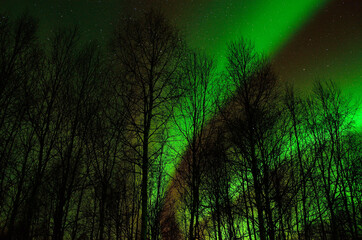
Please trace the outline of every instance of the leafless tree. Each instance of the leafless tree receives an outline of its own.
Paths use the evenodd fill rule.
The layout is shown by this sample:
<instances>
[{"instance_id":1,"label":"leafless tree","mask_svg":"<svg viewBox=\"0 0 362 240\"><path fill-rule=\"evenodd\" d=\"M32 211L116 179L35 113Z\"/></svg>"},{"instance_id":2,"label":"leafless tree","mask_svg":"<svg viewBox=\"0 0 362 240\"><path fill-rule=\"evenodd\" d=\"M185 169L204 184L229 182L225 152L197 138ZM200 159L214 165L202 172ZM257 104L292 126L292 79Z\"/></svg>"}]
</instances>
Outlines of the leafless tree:
<instances>
[{"instance_id":1,"label":"leafless tree","mask_svg":"<svg viewBox=\"0 0 362 240\"><path fill-rule=\"evenodd\" d=\"M0 103L0 191L0 224L1 228L0 233L5 231L12 232L19 213L21 202L24 195L24 190L29 159L29 152L32 147L31 137L34 133L30 131L26 133L22 131L26 130L21 126L25 117L28 98L26 94L26 88L39 73L38 68L42 54L37 45L36 30L37 32L37 21L26 14L24 14L15 21L11 21L6 15L0 14Z\"/></svg>"},{"instance_id":2,"label":"leafless tree","mask_svg":"<svg viewBox=\"0 0 362 240\"><path fill-rule=\"evenodd\" d=\"M253 212L251 203L255 201L255 207L257 214L256 220L258 233L260 239L276 239L276 226L277 222L273 208L273 206L277 198L275 191L278 190L278 186L272 184L273 172L277 172L284 163L285 159L282 150L285 144L287 125L284 115L284 111L280 104L280 93L276 76L272 70L270 63L256 53L253 45L247 40L241 39L240 41L231 43L229 46L227 70L226 76L233 85L236 95L230 104L229 112L224 113L227 127L230 133L230 140L237 149L236 153L241 156L239 169L240 179L242 179L241 186L246 186L247 192L241 192L241 194L254 195L249 201L244 210L247 218L247 222L253 218ZM249 238L252 233L249 229ZM277 184L282 179L277 179Z\"/></svg>"},{"instance_id":3,"label":"leafless tree","mask_svg":"<svg viewBox=\"0 0 362 240\"><path fill-rule=\"evenodd\" d=\"M130 18L125 19L122 26L116 30L113 42L114 56L114 60L121 73L119 81L122 86L121 92L119 93L123 100L128 120L127 138L128 146L132 149L136 158L135 162L140 168L142 176L141 185L142 210L141 219L141 239L145 240L149 232L147 226L148 221L149 187L149 178L150 168L160 154L162 147L158 141L158 135L163 132L166 123L169 118L169 103L178 96L177 74L183 54L183 43L180 35L177 30L170 26L165 17L161 14L151 10L138 19Z\"/></svg>"},{"instance_id":4,"label":"leafless tree","mask_svg":"<svg viewBox=\"0 0 362 240\"><path fill-rule=\"evenodd\" d=\"M319 201L317 203L321 227L321 234L323 238L330 237L333 239L346 238L350 236L344 235L346 231L339 220L339 209L344 208L343 212L347 215L347 223L349 226L351 236L358 237L358 232L352 222L351 213L349 205L356 200L348 199L346 191L348 181L345 174L348 160L346 158L349 149L347 144L349 132L353 127L353 117L356 111L356 107L351 104L348 99L343 96L340 91L332 81L316 81L315 84L313 94L306 102L304 110L305 114L305 122L313 147L312 155L315 162L316 171L311 180Z\"/></svg>"},{"instance_id":5,"label":"leafless tree","mask_svg":"<svg viewBox=\"0 0 362 240\"><path fill-rule=\"evenodd\" d=\"M180 176L179 183L179 190L180 196L184 201L186 213L191 217L186 217L188 239L199 239L201 231L200 226L200 218L202 214L202 201L205 201L202 192L202 183L205 176L206 164L206 148L211 140L213 128L209 126L211 128L206 129L207 121L213 114L215 109L214 105L215 101L213 99L216 93L213 88L216 82L215 62L209 58L205 54L190 51L183 62L182 77L184 86L183 89L187 89L183 97L175 107L174 110L175 114L174 118L180 134L183 140L189 147L188 151L183 155L182 166L177 170L182 172L176 176Z\"/></svg>"}]
</instances>

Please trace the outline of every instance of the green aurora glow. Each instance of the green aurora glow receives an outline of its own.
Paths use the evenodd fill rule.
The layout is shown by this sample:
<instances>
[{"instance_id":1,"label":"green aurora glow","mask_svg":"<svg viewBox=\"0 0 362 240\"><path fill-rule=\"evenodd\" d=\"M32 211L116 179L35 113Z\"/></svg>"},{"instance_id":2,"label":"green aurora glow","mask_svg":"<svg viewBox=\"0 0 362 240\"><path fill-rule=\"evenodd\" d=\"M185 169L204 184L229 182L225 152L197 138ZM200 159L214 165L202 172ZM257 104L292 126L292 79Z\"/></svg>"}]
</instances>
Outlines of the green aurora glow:
<instances>
[{"instance_id":1,"label":"green aurora glow","mask_svg":"<svg viewBox=\"0 0 362 240\"><path fill-rule=\"evenodd\" d=\"M256 50L272 58L276 63L276 69L282 81L286 81L294 83L298 89L307 92L311 89L313 80L317 78L332 79L339 85L346 94L351 94L356 101L362 91L362 72L360 67L362 63L362 57L360 53L362 49L361 41L362 33L362 23L357 21L355 28L347 31L348 35L344 36L340 29L352 27L345 24L350 24L352 20L345 22L337 23L332 19L324 17L324 22L330 26L319 25L320 21L315 19L325 7L332 6L324 12L332 11L329 15L334 14L346 18L346 13L338 13L338 1L315 0L297 1L284 1L280 0L268 1L227 1L214 0L206 3L202 2L197 6L188 10L184 17L180 19L178 24L186 30L187 42L194 48L203 50L214 57L218 62L218 69L222 69L225 63L225 51L228 43L241 37L245 37L255 43ZM309 35L314 38L320 39L312 50L306 51L306 45L300 46L296 52L294 44L295 36L301 33L306 26L319 28L320 34L306 32L303 36ZM360 110L356 117L357 128L362 128L362 111ZM172 147L175 149L185 149L184 143ZM334 37L338 40L329 41L330 37ZM284 49L288 49L291 53L285 54ZM337 44L343 43L343 48ZM329 31L324 30L329 27ZM329 52L324 51L326 48Z\"/></svg>"},{"instance_id":2,"label":"green aurora glow","mask_svg":"<svg viewBox=\"0 0 362 240\"><path fill-rule=\"evenodd\" d=\"M311 50L304 54L305 45L296 51L293 47L295 35L300 35L306 25L315 25L315 14L327 5L328 1L301 1L295 2L272 1L257 1L245 7L245 1L235 2L226 7L231 10L225 16L226 9L220 8L221 2L213 1L200 12L192 11L188 14L189 19L186 24L186 35L191 46L195 48L204 50L211 55L215 56L221 70L225 64L225 52L227 44L231 41L236 40L242 36L254 42L257 51L271 57L275 62L276 69L282 81L294 82L300 93L301 88L307 94L312 87L312 83L315 78L332 79L341 87L344 93L352 95L354 100L358 99L359 95L362 91L362 79L360 66L362 65L361 44L358 37L342 38L340 42L349 42L342 50L338 44L328 43L328 37L321 35L325 40L318 44L319 51ZM187 144L178 138L178 141L170 141L175 145L171 148L184 151ZM355 118L357 127L362 128L362 111L360 110ZM291 53L284 53L282 48L291 49ZM170 166L167 172L173 172L174 168ZM361 31L357 32L353 35L360 35ZM173 135L178 136L176 130ZM285 64L287 60L292 63ZM294 56L284 57L289 54ZM297 60L300 53L301 59ZM289 66L289 69L284 69Z\"/></svg>"},{"instance_id":3,"label":"green aurora glow","mask_svg":"<svg viewBox=\"0 0 362 240\"><path fill-rule=\"evenodd\" d=\"M254 42L257 51L272 57L276 64L281 80L294 83L304 91L310 89L312 80L317 77L334 79L348 94L352 94L356 100L361 94L362 90L362 53L361 36L362 22L355 22L355 30L348 31L354 36L344 36L330 43L329 38L339 34L340 28L336 28L325 34L323 29L327 26L312 25L315 18L325 7L338 1L318 0L298 0L294 1L276 0L197 0L193 1L175 0L166 2L158 0L153 3L160 6L182 30L189 45L195 48L203 49L206 53L213 55L218 62L218 69L222 69L225 63L225 52L228 42L244 37ZM144 0L134 3L130 1L112 0L103 2L86 0L72 1L67 2L59 0L49 1L37 1L15 0L6 0L1 2L0 11L10 12L14 15L19 15L24 9L28 9L29 13L40 19L41 35L45 38L52 25L60 24L79 23L82 33L102 40L107 38L106 31L111 32L112 27L117 23L117 13L153 5ZM171 155L183 153L187 147L185 141L177 138L178 134L176 128L171 128L171 134L174 138L168 151ZM324 38L312 48L307 46L308 37L306 37L307 31L303 33L303 28L310 25L314 26L320 30L320 36L314 32L310 35L313 40ZM356 117L357 126L362 130L362 112L361 109ZM170 177L175 170L176 164L168 164L166 171ZM361 11L356 3L357 20L360 20ZM348 28L352 27L342 24L341 28ZM355 0L344 1L352 4ZM330 52L319 50L328 48ZM343 46L338 44L342 42Z\"/></svg>"},{"instance_id":4,"label":"green aurora glow","mask_svg":"<svg viewBox=\"0 0 362 240\"><path fill-rule=\"evenodd\" d=\"M281 0L267 1L229 1L229 4L219 0L220 1L210 1L207 7L200 11L195 11L190 14L188 22L191 23L186 31L187 41L194 47L204 49L211 54L215 55L217 59L224 58L226 46L231 41L236 40L242 36L249 39L255 43L256 50L267 55L272 55L282 47L293 35L300 28L328 1L326 0L285 1ZM222 60L219 64L223 65Z\"/></svg>"},{"instance_id":5,"label":"green aurora glow","mask_svg":"<svg viewBox=\"0 0 362 240\"><path fill-rule=\"evenodd\" d=\"M225 63L225 51L228 43L242 37L249 39L255 43L256 52L261 52L269 56L273 56L282 46L286 44L299 29L328 2L324 0L312 0L291 2L282 0L268 1L258 1L232 1L224 7L222 1L211 1L208 6L200 11L190 11L187 17L186 32L187 42L194 48L201 49L211 55L215 56L218 64L218 69L222 69ZM181 136L176 129L171 127L171 134L174 138L170 143L170 149L175 149L178 155L184 152L187 147L185 140L176 137ZM175 166L170 165L167 170L168 174L174 172ZM228 14L224 13L230 10ZM180 23L181 26L186 23ZM228 84L224 82L221 84Z\"/></svg>"}]
</instances>

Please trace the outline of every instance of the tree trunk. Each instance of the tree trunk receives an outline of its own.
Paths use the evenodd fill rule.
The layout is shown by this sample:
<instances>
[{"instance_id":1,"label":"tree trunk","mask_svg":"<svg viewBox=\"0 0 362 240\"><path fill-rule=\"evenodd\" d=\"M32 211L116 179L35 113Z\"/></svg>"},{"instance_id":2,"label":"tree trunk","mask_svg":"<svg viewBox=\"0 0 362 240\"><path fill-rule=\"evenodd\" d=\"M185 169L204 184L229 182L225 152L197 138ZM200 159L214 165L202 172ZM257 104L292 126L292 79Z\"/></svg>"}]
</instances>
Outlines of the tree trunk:
<instances>
[{"instance_id":1,"label":"tree trunk","mask_svg":"<svg viewBox=\"0 0 362 240\"><path fill-rule=\"evenodd\" d=\"M146 128L144 132L143 152L142 167L142 183L141 192L142 203L141 224L141 240L146 240L147 234L147 226L148 216L147 218L148 212L148 164L149 164L148 160L149 134L149 128Z\"/></svg>"}]
</instances>

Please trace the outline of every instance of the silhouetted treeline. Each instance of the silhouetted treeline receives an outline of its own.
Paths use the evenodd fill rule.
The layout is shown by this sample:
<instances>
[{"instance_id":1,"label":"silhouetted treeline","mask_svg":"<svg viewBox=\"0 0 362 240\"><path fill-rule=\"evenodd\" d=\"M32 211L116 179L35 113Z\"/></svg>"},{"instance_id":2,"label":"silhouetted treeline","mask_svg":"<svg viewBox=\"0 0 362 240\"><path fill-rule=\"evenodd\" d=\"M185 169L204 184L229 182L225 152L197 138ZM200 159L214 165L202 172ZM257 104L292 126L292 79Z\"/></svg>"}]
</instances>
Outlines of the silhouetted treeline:
<instances>
[{"instance_id":1,"label":"silhouetted treeline","mask_svg":"<svg viewBox=\"0 0 362 240\"><path fill-rule=\"evenodd\" d=\"M291 86L282 86L269 61L256 52L252 43L244 39L228 44L226 69L217 73L216 60L199 51L190 49L183 39L182 34L159 13L150 11L137 18L131 17L124 18L114 31L107 49L103 49L94 41L85 41L77 28L59 28L45 41L38 39L38 22L26 14L14 21L0 14L0 239L218 239L362 239L362 135L355 130L354 115L358 109L352 100L344 95L332 81L315 81L313 93L302 99Z\"/></svg>"}]
</instances>

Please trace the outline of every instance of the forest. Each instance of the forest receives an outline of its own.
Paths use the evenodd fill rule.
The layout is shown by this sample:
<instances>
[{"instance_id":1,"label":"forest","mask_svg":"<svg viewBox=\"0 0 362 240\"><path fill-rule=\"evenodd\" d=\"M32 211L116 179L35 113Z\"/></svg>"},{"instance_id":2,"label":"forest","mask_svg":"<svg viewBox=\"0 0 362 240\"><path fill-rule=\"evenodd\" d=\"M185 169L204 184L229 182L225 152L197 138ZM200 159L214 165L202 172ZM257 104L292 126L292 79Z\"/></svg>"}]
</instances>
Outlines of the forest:
<instances>
[{"instance_id":1,"label":"forest","mask_svg":"<svg viewBox=\"0 0 362 240\"><path fill-rule=\"evenodd\" d=\"M73 239L199 240L204 239L224 240L257 239L263 240L310 239L362 239L362 134L356 130L355 115L359 105L330 79L315 79L313 90L305 94L299 89L280 81L269 58L256 51L252 41L242 37L227 46L225 67L218 65L217 59L189 46L180 31L158 11L149 11L138 17L124 17L115 28L106 47L98 42L85 40L77 27L58 28L46 39L40 39L37 20L26 14L16 20L0 13L0 239Z\"/></svg>"}]
</instances>

